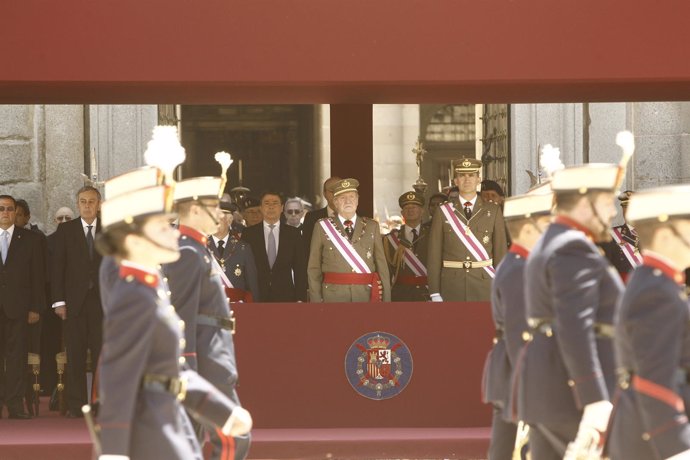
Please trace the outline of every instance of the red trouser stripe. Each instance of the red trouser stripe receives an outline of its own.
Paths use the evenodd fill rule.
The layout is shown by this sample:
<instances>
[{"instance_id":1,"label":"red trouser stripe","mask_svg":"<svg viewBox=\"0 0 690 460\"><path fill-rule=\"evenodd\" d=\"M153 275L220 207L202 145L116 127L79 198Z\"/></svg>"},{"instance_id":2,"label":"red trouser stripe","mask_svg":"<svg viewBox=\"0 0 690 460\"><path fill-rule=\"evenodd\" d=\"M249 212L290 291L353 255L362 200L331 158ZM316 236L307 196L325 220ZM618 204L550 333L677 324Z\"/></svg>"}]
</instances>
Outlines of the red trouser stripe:
<instances>
[{"instance_id":1,"label":"red trouser stripe","mask_svg":"<svg viewBox=\"0 0 690 460\"><path fill-rule=\"evenodd\" d=\"M684 411L684 404L682 399L673 391L667 388L635 375L633 378L632 382L634 390L638 392L646 395L663 402L672 407L677 411L683 413Z\"/></svg>"}]
</instances>

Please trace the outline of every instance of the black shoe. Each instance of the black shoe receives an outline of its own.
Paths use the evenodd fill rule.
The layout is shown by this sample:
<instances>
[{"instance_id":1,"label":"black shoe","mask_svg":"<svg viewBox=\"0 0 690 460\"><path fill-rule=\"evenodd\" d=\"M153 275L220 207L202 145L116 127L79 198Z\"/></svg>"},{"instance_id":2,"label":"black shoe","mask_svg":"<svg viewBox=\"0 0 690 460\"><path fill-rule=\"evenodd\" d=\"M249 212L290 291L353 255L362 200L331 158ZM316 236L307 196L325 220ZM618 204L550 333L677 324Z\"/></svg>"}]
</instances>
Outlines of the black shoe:
<instances>
[{"instance_id":1,"label":"black shoe","mask_svg":"<svg viewBox=\"0 0 690 460\"><path fill-rule=\"evenodd\" d=\"M11 419L22 419L24 420L33 418L32 417L32 416L25 412L15 411L13 412L9 412L9 414L8 418Z\"/></svg>"},{"instance_id":2,"label":"black shoe","mask_svg":"<svg viewBox=\"0 0 690 460\"><path fill-rule=\"evenodd\" d=\"M65 416L68 418L72 419L83 418L83 413L80 411L76 411L68 410Z\"/></svg>"}]
</instances>

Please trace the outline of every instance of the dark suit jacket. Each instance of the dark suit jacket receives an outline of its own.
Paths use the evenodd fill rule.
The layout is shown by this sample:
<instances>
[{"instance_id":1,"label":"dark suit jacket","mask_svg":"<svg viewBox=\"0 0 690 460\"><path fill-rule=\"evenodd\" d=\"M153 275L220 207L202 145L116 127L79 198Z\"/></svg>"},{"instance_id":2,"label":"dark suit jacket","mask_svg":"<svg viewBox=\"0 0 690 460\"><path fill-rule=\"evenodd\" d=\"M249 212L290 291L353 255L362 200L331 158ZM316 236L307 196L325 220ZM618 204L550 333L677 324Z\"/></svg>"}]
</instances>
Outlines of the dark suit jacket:
<instances>
[{"instance_id":1,"label":"dark suit jacket","mask_svg":"<svg viewBox=\"0 0 690 460\"><path fill-rule=\"evenodd\" d=\"M325 207L320 209L308 212L305 216L302 226L302 232L304 243L305 249L308 253L311 243L311 241L315 224L321 219L328 217L327 211L327 207ZM308 260L308 254L306 254L306 260Z\"/></svg>"},{"instance_id":2,"label":"dark suit jacket","mask_svg":"<svg viewBox=\"0 0 690 460\"><path fill-rule=\"evenodd\" d=\"M234 287L246 291L250 291L254 302L259 302L259 294L256 265L251 247L246 242L237 240L231 235L228 239L228 243L225 248L222 260L218 260L217 255L217 248L213 238L209 236L207 246L224 270L226 275Z\"/></svg>"},{"instance_id":3,"label":"dark suit jacket","mask_svg":"<svg viewBox=\"0 0 690 460\"><path fill-rule=\"evenodd\" d=\"M51 287L52 303L60 301L66 302L68 309L68 315L73 316L82 311L85 298L90 286L97 290L96 294L100 298L99 287L99 268L102 257L94 248L93 259L89 258L88 248L80 217L70 221L60 224L55 232L54 243L51 265ZM101 223L99 218L97 222L96 235L101 231Z\"/></svg>"},{"instance_id":4,"label":"dark suit jacket","mask_svg":"<svg viewBox=\"0 0 690 460\"><path fill-rule=\"evenodd\" d=\"M247 228L243 233L242 239L250 245L255 259L258 274L259 286L259 296L261 302L291 302L299 300L306 301L307 293L306 270L305 266L306 262L302 240L298 229L287 225L280 224L277 256L273 268L269 267L264 234L263 222Z\"/></svg>"},{"instance_id":5,"label":"dark suit jacket","mask_svg":"<svg viewBox=\"0 0 690 460\"><path fill-rule=\"evenodd\" d=\"M34 232L20 228L15 226L10 243L6 260L4 265L0 257L0 306L8 318L17 319L26 316L30 310L37 313L43 313L45 306L45 276L44 253L40 236Z\"/></svg>"}]
</instances>

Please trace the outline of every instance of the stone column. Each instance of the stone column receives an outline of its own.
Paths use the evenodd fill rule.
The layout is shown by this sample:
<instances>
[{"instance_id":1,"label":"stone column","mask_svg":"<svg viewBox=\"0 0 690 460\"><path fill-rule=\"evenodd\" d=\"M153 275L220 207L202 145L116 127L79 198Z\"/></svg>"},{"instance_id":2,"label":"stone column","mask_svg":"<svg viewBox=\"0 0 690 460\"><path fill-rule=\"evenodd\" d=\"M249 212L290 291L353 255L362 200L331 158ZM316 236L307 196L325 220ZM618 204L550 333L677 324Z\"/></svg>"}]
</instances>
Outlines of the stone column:
<instances>
[{"instance_id":1,"label":"stone column","mask_svg":"<svg viewBox=\"0 0 690 460\"><path fill-rule=\"evenodd\" d=\"M91 150L95 150L97 158L98 180L103 181L144 164L143 156L148 142L151 138L153 128L158 124L158 107L154 105L89 105L90 144Z\"/></svg>"},{"instance_id":2,"label":"stone column","mask_svg":"<svg viewBox=\"0 0 690 460\"><path fill-rule=\"evenodd\" d=\"M411 189L418 176L415 158L411 151L414 146L419 135L419 105L412 104L400 105L373 105L373 138L374 150L373 154L374 170L374 194L375 208L380 218L384 221L386 209L392 215L400 215L398 197L404 192Z\"/></svg>"},{"instance_id":3,"label":"stone column","mask_svg":"<svg viewBox=\"0 0 690 460\"><path fill-rule=\"evenodd\" d=\"M526 171L537 174L539 167L538 162L540 148L547 144L560 148L563 164L570 165L580 163L582 159L582 104L512 104L511 109L511 182L512 186L511 195L523 193L530 188L530 178Z\"/></svg>"}]
</instances>

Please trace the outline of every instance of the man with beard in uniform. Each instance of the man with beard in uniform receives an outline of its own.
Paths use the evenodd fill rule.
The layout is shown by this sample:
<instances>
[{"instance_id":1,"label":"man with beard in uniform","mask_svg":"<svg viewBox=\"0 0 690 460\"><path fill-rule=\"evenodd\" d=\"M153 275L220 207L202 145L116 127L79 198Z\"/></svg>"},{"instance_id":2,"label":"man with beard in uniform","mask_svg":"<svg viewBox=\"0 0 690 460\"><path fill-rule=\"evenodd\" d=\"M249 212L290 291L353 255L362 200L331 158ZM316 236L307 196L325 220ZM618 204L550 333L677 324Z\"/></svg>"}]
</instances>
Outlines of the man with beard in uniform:
<instances>
[{"instance_id":1,"label":"man with beard in uniform","mask_svg":"<svg viewBox=\"0 0 690 460\"><path fill-rule=\"evenodd\" d=\"M573 460L597 450L601 432L605 431L612 407L610 401L615 384L613 340L613 322L617 302L624 284L594 243L609 239L611 222L616 213L615 196L625 173L625 166L634 148L632 133L622 133L617 141L623 147L624 155L620 164L587 164L553 171L551 187L555 195L555 219L531 252L526 264L526 317L532 333L517 365L519 418L530 425L530 452L533 460L560 459Z\"/></svg>"},{"instance_id":2,"label":"man with beard in uniform","mask_svg":"<svg viewBox=\"0 0 690 460\"><path fill-rule=\"evenodd\" d=\"M690 360L690 317L684 287L685 278L683 270L690 266L690 189L687 184L637 192L630 201L628 218L637 230L643 249L643 263L633 272L620 304L615 326L615 342L618 361L619 392L609 434L608 451L612 460L680 459L690 458L690 425L687 418L690 389L688 382L688 364Z\"/></svg>"},{"instance_id":3,"label":"man with beard in uniform","mask_svg":"<svg viewBox=\"0 0 690 460\"><path fill-rule=\"evenodd\" d=\"M171 289L171 302L175 307L179 316L186 322L185 333L186 346L183 355L190 366L239 406L239 401L235 387L237 380L237 373L233 340L234 322L221 279L221 269L207 248L208 236L217 232L220 219L219 198L222 181L221 177L201 177L188 179L176 183L174 196L179 216L180 246L180 260L162 267ZM211 458L216 459L236 458L241 459L246 457L249 445L249 436L229 438L217 430L208 432L213 449Z\"/></svg>"},{"instance_id":4,"label":"man with beard in uniform","mask_svg":"<svg viewBox=\"0 0 690 460\"><path fill-rule=\"evenodd\" d=\"M505 202L504 217L512 242L509 251L497 268L495 281L492 285L492 314L496 332L494 340L494 346L487 358L483 383L483 400L493 406L493 416L492 429L488 459L512 459L515 442L517 426L511 407L511 376L524 342L521 335L528 329L525 317L524 276L525 266L529 253L550 223L553 197L548 184L536 189L527 194L508 198Z\"/></svg>"},{"instance_id":5,"label":"man with beard in uniform","mask_svg":"<svg viewBox=\"0 0 690 460\"><path fill-rule=\"evenodd\" d=\"M421 221L425 200L422 194L410 190L399 197L399 203L404 223L399 230L394 230L384 237L384 251L388 262L392 288L392 301L429 301L426 265L429 227L422 225Z\"/></svg>"},{"instance_id":6,"label":"man with beard in uniform","mask_svg":"<svg viewBox=\"0 0 690 460\"><path fill-rule=\"evenodd\" d=\"M429 290L432 301L489 301L491 282L496 273L494 268L501 261L507 250L506 230L501 210L497 204L485 201L476 193L481 180L479 173L482 167L482 161L471 158L466 158L455 162L454 167L455 176L454 181L459 190L459 197L439 206L432 220L428 257L428 272Z\"/></svg>"},{"instance_id":7,"label":"man with beard in uniform","mask_svg":"<svg viewBox=\"0 0 690 460\"><path fill-rule=\"evenodd\" d=\"M627 209L630 198L633 196L633 192L628 190L620 193L618 197L625 221L623 225L613 227L611 231L612 240L604 243L600 245L604 251L606 257L619 273L624 282L626 282L633 269L642 264L642 261L637 234L633 226L628 223L627 216Z\"/></svg>"},{"instance_id":8,"label":"man with beard in uniform","mask_svg":"<svg viewBox=\"0 0 690 460\"><path fill-rule=\"evenodd\" d=\"M336 215L319 220L315 226L311 244L308 268L309 297L311 302L371 302L390 301L390 279L379 226L375 220L357 215L359 181L352 179L344 179L336 182L332 188Z\"/></svg>"}]
</instances>

